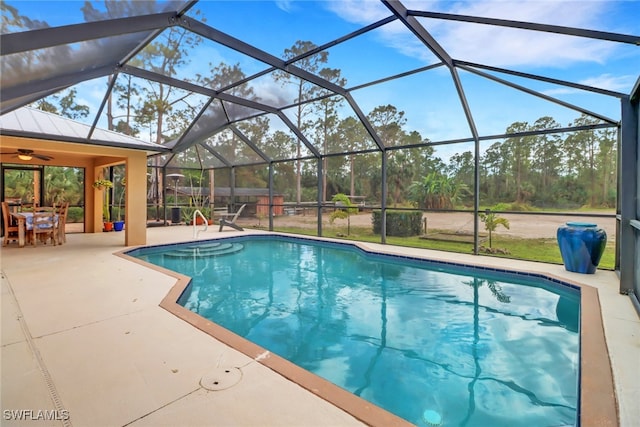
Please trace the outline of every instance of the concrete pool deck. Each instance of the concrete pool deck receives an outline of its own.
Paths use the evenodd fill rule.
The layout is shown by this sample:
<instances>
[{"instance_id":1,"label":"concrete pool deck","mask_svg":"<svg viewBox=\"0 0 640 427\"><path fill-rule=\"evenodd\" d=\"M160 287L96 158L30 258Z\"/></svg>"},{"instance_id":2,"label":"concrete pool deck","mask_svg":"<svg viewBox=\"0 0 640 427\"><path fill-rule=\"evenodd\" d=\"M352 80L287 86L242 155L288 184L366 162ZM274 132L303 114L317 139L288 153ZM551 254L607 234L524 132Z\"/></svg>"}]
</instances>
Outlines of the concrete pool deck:
<instances>
[{"instance_id":1,"label":"concrete pool deck","mask_svg":"<svg viewBox=\"0 0 640 427\"><path fill-rule=\"evenodd\" d=\"M70 426L240 426L364 425L354 417L247 356L213 338L158 306L176 283L176 278L113 255L124 249L122 233L70 234L64 246L6 247L1 249L2 283L1 390L2 426ZM618 294L618 278L613 272L599 271L593 276L566 272L563 266L385 246L385 250L409 255L420 254L435 259L541 272L597 288L619 406L619 425L633 427L640 417L640 369L640 321L628 297ZM192 227L176 226L147 229L148 243L153 244L192 240ZM203 376L231 367L240 367L242 378L222 391L209 391L201 386ZM200 239L237 234L210 228ZM43 422L42 417L60 418L56 421ZM227 380L221 377L221 389ZM21 416L30 420L15 420Z\"/></svg>"}]
</instances>

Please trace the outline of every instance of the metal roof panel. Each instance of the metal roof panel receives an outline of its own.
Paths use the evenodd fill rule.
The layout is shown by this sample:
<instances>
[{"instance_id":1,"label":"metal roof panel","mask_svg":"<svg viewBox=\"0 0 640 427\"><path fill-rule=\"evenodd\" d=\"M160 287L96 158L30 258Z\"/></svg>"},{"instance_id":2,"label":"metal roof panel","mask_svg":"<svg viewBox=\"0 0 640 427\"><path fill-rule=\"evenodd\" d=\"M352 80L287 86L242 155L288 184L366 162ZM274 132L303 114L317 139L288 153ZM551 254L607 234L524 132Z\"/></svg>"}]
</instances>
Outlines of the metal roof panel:
<instances>
[{"instance_id":1,"label":"metal roof panel","mask_svg":"<svg viewBox=\"0 0 640 427\"><path fill-rule=\"evenodd\" d=\"M42 138L47 139L63 140L67 138L76 141L80 139L90 143L98 143L116 146L126 145L133 148L165 152L166 148L158 144L144 141L115 132L96 128L91 139L87 139L91 126L67 118L33 108L23 107L0 116L0 132L12 131L11 133L17 134L21 133L28 134L42 134Z\"/></svg>"}]
</instances>

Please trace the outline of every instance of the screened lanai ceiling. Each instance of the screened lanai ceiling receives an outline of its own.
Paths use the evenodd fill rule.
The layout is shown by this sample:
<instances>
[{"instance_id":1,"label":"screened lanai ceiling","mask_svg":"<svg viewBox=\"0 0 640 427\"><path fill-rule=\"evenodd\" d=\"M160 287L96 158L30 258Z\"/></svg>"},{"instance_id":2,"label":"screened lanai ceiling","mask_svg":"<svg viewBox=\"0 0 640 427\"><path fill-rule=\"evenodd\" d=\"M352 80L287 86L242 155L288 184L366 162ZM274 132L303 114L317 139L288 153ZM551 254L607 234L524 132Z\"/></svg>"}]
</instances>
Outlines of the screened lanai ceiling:
<instances>
[{"instance_id":1,"label":"screened lanai ceiling","mask_svg":"<svg viewBox=\"0 0 640 427\"><path fill-rule=\"evenodd\" d=\"M216 168L356 153L379 152L396 148L493 140L520 133L565 132L576 129L618 126L621 100L627 98L637 80L640 67L640 37L636 20L640 13L639 2L379 1L133 1L98 2L6 1L1 4L3 14L0 111L3 116L26 107L51 110L87 125L86 143L96 142L101 129L119 132L147 143L161 144L167 151L149 158L149 165L182 168ZM33 133L2 121L2 134L22 136ZM406 130L401 134L393 130L400 125ZM42 138L59 139L43 132Z\"/></svg>"}]
</instances>

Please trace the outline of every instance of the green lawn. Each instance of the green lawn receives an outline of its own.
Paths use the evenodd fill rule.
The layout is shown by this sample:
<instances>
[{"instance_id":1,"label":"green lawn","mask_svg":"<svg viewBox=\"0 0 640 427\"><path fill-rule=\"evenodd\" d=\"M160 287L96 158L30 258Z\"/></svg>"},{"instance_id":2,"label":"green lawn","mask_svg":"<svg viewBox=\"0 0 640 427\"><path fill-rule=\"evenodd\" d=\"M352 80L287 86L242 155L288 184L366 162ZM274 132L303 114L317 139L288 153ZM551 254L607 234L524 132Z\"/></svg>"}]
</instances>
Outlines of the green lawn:
<instances>
[{"instance_id":1,"label":"green lawn","mask_svg":"<svg viewBox=\"0 0 640 427\"><path fill-rule=\"evenodd\" d=\"M506 250L507 254L486 254L490 256L535 261L558 264L562 264L560 252L555 239L530 239L507 237L493 235L492 247ZM472 253L473 244L461 242L423 239L416 237L387 237L387 243L394 245L438 250L461 253ZM346 236L346 227L328 227L323 230L323 237L340 238L340 239L380 243L380 236L373 234L370 227L351 227L350 235ZM598 268L608 270L614 270L615 254L615 242L609 241ZM316 230L292 227L281 227L274 231L316 236Z\"/></svg>"}]
</instances>

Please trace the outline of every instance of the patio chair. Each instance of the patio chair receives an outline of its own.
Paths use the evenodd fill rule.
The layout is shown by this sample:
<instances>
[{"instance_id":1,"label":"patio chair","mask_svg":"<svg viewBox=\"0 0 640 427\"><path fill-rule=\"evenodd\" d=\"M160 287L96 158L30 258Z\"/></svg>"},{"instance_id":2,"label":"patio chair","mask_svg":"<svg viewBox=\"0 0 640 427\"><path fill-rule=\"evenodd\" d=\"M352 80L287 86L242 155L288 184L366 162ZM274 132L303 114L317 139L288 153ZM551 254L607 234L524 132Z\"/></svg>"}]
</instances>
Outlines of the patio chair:
<instances>
[{"instance_id":1,"label":"patio chair","mask_svg":"<svg viewBox=\"0 0 640 427\"><path fill-rule=\"evenodd\" d=\"M18 233L19 229L17 224L10 214L9 204L7 201L3 201L2 204L3 228L3 239L2 246L6 246L10 240L14 241L18 241Z\"/></svg>"},{"instance_id":2,"label":"patio chair","mask_svg":"<svg viewBox=\"0 0 640 427\"><path fill-rule=\"evenodd\" d=\"M238 225L236 223L237 218L238 218L243 210L246 206L246 204L243 204L233 216L230 221L224 218L220 218L220 226L219 231L222 231L225 225L239 231L243 231L244 229Z\"/></svg>"},{"instance_id":3,"label":"patio chair","mask_svg":"<svg viewBox=\"0 0 640 427\"><path fill-rule=\"evenodd\" d=\"M58 241L58 223L56 220L56 216L55 212L51 210L52 211L42 211L40 212L36 211L33 213L32 244L34 247L39 239L45 244L47 243L48 239L51 239L54 246L56 246Z\"/></svg>"},{"instance_id":4,"label":"patio chair","mask_svg":"<svg viewBox=\"0 0 640 427\"><path fill-rule=\"evenodd\" d=\"M61 244L66 243L66 221L68 213L69 202L65 202L56 208L54 206L54 210L58 217L58 243Z\"/></svg>"}]
</instances>

